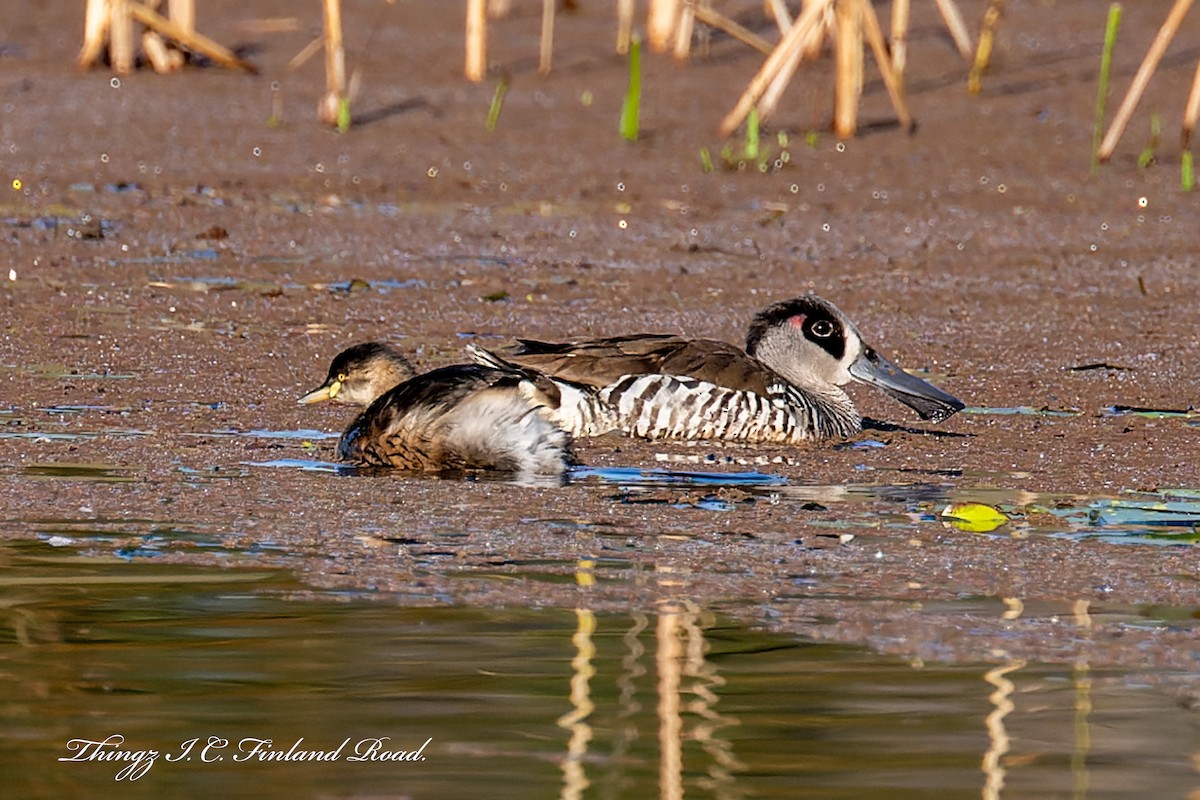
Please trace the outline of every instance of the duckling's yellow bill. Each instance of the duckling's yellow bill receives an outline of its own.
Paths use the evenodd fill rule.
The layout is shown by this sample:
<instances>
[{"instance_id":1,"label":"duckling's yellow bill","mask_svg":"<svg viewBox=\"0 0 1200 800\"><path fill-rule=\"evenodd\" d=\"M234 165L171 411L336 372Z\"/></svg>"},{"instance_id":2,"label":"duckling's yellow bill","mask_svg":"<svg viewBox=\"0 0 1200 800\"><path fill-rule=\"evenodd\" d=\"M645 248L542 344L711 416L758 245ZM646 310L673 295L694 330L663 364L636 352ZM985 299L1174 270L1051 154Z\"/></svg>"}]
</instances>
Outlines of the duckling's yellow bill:
<instances>
[{"instance_id":1,"label":"duckling's yellow bill","mask_svg":"<svg viewBox=\"0 0 1200 800\"><path fill-rule=\"evenodd\" d=\"M340 390L342 385L340 381L335 380L322 385L322 386L298 398L297 404L311 404L334 399Z\"/></svg>"},{"instance_id":2,"label":"duckling's yellow bill","mask_svg":"<svg viewBox=\"0 0 1200 800\"><path fill-rule=\"evenodd\" d=\"M939 423L965 407L961 401L927 382L909 374L872 349L866 347L848 370L854 378L879 388L896 399L914 409L922 419Z\"/></svg>"}]
</instances>

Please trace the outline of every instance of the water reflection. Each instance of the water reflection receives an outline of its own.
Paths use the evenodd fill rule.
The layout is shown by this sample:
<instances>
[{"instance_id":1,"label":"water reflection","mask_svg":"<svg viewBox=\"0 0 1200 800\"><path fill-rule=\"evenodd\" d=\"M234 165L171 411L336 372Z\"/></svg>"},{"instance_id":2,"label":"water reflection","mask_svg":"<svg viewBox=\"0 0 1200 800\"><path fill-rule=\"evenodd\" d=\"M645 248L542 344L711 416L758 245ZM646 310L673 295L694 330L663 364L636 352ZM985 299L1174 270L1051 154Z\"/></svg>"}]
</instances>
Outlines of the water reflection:
<instances>
[{"instance_id":1,"label":"water reflection","mask_svg":"<svg viewBox=\"0 0 1200 800\"><path fill-rule=\"evenodd\" d=\"M1091 787L1137 786L1140 796L1184 796L1199 785L1189 759L1199 746L1195 712L1147 685L1136 672L1093 675L1085 663L1054 669L997 652L991 665L912 665L853 647L811 643L757 631L710 613L699 598L658 594L622 613L591 610L597 563L576 561L574 608L421 607L417 586L398 606L396 597L312 591L283 574L81 558L43 544L0 542L0 687L0 779L13 797L127 796L132 789L153 796L307 796L777 798L804 796L838 798L1088 796ZM242 739L270 739L273 751L352 749L361 741L384 737L388 751L414 750L430 739L421 762L288 762L233 758ZM128 746L162 753L135 786L114 779L121 764L60 762L71 738L102 739L117 733ZM1089 605L1073 605L1078 635L1089 636ZM224 761L203 763L197 755L216 736ZM1012 621L1025 610L1013 599L994 611ZM678 580L668 569L653 575L664 593ZM192 760L167 761L195 738Z\"/></svg>"}]
</instances>

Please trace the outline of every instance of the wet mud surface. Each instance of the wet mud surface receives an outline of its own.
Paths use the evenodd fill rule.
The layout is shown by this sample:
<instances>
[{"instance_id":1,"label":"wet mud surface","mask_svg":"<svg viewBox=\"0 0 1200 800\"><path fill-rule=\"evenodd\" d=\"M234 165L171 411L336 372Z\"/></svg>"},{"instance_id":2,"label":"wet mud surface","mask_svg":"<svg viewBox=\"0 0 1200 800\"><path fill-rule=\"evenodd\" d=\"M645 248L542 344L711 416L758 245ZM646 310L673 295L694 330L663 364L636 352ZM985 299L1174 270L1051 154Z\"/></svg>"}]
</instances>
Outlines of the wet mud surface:
<instances>
[{"instance_id":1,"label":"wet mud surface","mask_svg":"<svg viewBox=\"0 0 1200 800\"><path fill-rule=\"evenodd\" d=\"M908 91L920 128L911 138L894 128L880 83L868 67L863 136L840 145L828 132L830 59L805 67L768 132L788 131L787 163L702 171L699 150L721 151L714 130L761 59L720 36L687 67L647 57L642 140L630 145L616 136L626 65L610 52L611 20L591 3L561 19L554 73L536 76L536 17L519 15L493 27L493 74L477 87L461 80L458 15L433 4L347 5L347 39L365 88L354 108L361 124L341 136L315 125L320 66L286 67L320 25L315 13L290 33L262 33L262 20L299 14L290 4L209 4L200 27L224 43L251 45L258 78L200 68L170 77L73 71L78 25L52 29L49 19L83 13L65 3L34 4L0 39L0 278L0 480L7 538L48 541L94 557L290 570L315 589L338 588L407 604L573 607L585 591L594 607L619 609L685 598L758 626L920 658L953 661L1010 657L1193 670L1200 592L1195 549L1200 450L1196 416L1200 246L1196 197L1178 190L1176 129L1194 67L1195 47L1172 49L1110 167L1087 175L1103 11L1092 3L1007 3L996 61L979 98L966 96L964 70L930 8L915 9ZM966 411L935 427L861 386L851 389L865 415L885 423L852 441L791 448L646 443L612 436L577 444L583 470L558 487L448 478L340 474L329 466L346 410L295 406L342 346L372 338L398 344L424 369L463 360L463 344L660 331L741 341L750 315L769 302L812 291L840 305L874 347L969 403ZM1122 92L1169 3L1128 9L1113 79ZM989 534L948 527L938 514L952 500L1000 506L1011 521ZM1166 521L1105 528L1104 503L1176 504ZM1165 121L1158 165L1136 168L1153 110ZM501 72L513 83L494 133L483 124ZM745 3L742 18L763 27L759 4ZM699 483L649 471L705 472ZM1200 18L1187 22L1179 42L1195 41Z\"/></svg>"}]
</instances>

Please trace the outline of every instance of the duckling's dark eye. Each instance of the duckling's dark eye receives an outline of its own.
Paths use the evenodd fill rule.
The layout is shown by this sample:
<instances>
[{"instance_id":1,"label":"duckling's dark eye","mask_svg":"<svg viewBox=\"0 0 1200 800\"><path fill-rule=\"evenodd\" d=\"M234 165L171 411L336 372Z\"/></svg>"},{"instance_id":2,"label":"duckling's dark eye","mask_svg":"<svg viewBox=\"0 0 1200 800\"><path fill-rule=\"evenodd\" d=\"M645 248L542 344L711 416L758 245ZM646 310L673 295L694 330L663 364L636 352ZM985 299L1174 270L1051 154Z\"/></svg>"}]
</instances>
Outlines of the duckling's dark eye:
<instances>
[{"instance_id":1,"label":"duckling's dark eye","mask_svg":"<svg viewBox=\"0 0 1200 800\"><path fill-rule=\"evenodd\" d=\"M818 338L828 338L834 334L834 326L831 321L823 319L818 319L813 322L810 328L811 333Z\"/></svg>"}]
</instances>

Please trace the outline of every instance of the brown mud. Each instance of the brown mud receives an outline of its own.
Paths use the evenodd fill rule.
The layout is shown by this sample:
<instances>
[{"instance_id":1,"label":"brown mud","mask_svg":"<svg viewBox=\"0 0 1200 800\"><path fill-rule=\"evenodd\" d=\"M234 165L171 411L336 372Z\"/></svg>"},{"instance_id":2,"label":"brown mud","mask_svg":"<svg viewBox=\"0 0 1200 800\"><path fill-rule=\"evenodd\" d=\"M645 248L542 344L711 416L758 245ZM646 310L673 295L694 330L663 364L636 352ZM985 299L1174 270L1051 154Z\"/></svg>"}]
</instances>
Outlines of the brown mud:
<instances>
[{"instance_id":1,"label":"brown mud","mask_svg":"<svg viewBox=\"0 0 1200 800\"><path fill-rule=\"evenodd\" d=\"M929 660L1019 658L1195 669L1195 618L1200 609L1195 546L1140 546L1069 536L1041 507L1158 490L1200 490L1200 444L1195 417L1112 413L1114 406L1187 411L1199 397L1200 237L1196 196L1178 189L1178 123L1194 68L1200 17L1188 20L1111 164L1089 177L1089 153L1104 7L1090 2L1008 2L993 66L979 98L965 94L965 72L929 4L916 4L907 86L919 129L910 137L895 128L882 87L868 64L863 135L840 144L828 132L830 59L803 67L765 141L771 160L703 172L700 148L722 161L715 129L761 58L721 36L687 66L647 56L640 141L616 136L627 66L612 53L609 5L588 2L560 19L554 72L536 76L537 18L528 10L493 26L492 75L478 86L461 79L460 6L440 3L346 4L350 64L364 76L353 129L342 135L317 127L314 110L323 84L317 60L291 73L286 63L319 29L315 5L292 33L263 33L262 21L299 14L293 3L211 3L201 9L201 30L244 51L263 71L255 78L203 67L172 76L75 71L81 7L29 2L0 35L0 433L5 536L25 538L61 528L110 532L85 550L102 559L164 522L205 533L223 546L220 555L168 538L167 560L293 570L312 586L369 590L403 602L574 606L578 566L598 576L588 602L616 609L687 598L752 623ZM813 490L805 498L764 488L631 487L595 476L546 487L453 479L350 476L259 464L287 459L331 461L335 440L253 433L341 429L345 409L296 407L294 398L320 381L330 357L350 342L384 337L427 368L463 359L463 343L659 331L740 340L750 315L768 302L812 291L838 303L875 347L978 408L1071 413L963 413L936 427L861 386L852 391L867 416L899 425L862 434L883 447L780 449L637 442L613 437L579 443L578 458L589 467L761 472ZM1000 492L1019 521L988 536L945 527L935 516L946 500L991 498ZM1122 92L1170 3L1128 7L1113 75ZM1158 164L1137 168L1152 110L1164 119ZM483 124L501 73L512 81L496 131ZM738 18L768 34L760 3L744 2ZM787 161L776 166L779 130L788 132ZM984 3L961 4L977 20Z\"/></svg>"}]
</instances>

